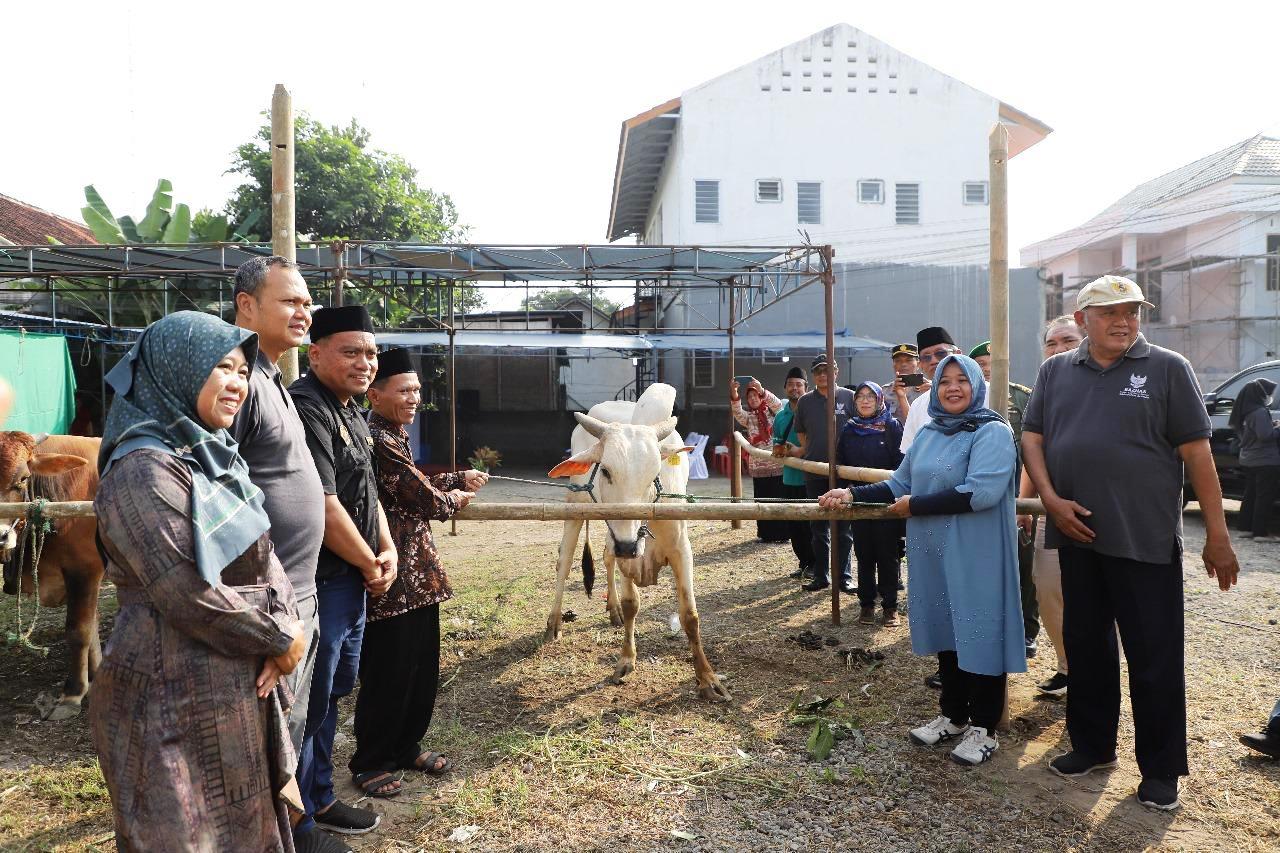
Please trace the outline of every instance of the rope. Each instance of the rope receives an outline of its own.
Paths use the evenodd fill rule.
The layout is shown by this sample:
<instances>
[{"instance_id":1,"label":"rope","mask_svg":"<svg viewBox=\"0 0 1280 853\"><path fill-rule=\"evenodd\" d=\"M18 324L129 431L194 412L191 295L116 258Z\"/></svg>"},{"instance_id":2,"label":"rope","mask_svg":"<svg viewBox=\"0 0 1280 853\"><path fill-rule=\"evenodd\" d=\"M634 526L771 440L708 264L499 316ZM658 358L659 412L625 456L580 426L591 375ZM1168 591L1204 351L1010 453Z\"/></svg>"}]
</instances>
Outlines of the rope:
<instances>
[{"instance_id":1,"label":"rope","mask_svg":"<svg viewBox=\"0 0 1280 853\"><path fill-rule=\"evenodd\" d=\"M801 505L817 503L817 499L760 498L707 495L697 495L682 493L671 493L659 490L658 499L669 498L682 499L689 503L706 502L797 504ZM496 479L564 489L574 492L592 492L593 483L580 485L568 484L499 475L490 475L491 480ZM884 506L884 504L866 504L877 506Z\"/></svg>"},{"instance_id":2,"label":"rope","mask_svg":"<svg viewBox=\"0 0 1280 853\"><path fill-rule=\"evenodd\" d=\"M6 640L9 645L16 645L43 656L48 654L49 648L34 644L30 639L38 623L40 610L38 565L47 535L53 531L53 521L44 515L43 508L49 501L38 497L28 510L24 534L20 539L15 557L18 573L18 586L15 598L15 631L6 633ZM35 611L29 625L24 632L21 613L23 568L29 542L31 548L33 584L35 591Z\"/></svg>"}]
</instances>

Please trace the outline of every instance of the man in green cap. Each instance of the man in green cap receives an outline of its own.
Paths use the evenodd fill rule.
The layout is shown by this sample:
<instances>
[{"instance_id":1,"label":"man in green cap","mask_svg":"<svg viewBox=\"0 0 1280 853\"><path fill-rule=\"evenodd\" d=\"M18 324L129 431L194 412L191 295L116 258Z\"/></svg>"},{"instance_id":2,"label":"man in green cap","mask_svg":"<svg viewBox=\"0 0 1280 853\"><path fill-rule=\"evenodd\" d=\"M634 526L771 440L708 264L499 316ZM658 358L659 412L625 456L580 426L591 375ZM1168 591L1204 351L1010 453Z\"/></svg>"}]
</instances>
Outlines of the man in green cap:
<instances>
[{"instance_id":1,"label":"man in green cap","mask_svg":"<svg viewBox=\"0 0 1280 853\"><path fill-rule=\"evenodd\" d=\"M1038 650L1037 640L1040 628L1038 607L1032 573L1034 550L1034 543L1024 536L1019 539L1018 561L1027 657L1034 657ZM1006 415L1021 457L1021 441L1023 418L1032 392L1031 388L1009 381L1009 396ZM991 382L991 341L987 340L970 349L969 357L978 363L986 380Z\"/></svg>"}]
</instances>

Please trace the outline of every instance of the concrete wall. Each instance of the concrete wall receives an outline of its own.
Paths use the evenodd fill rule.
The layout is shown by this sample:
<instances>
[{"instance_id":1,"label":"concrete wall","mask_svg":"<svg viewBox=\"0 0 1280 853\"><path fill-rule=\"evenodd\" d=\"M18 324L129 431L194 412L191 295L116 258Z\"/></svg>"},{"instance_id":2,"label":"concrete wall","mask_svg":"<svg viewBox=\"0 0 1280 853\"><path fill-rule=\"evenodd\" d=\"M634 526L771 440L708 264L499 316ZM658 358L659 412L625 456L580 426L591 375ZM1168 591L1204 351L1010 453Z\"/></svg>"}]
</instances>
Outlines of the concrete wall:
<instances>
[{"instance_id":1,"label":"concrete wall","mask_svg":"<svg viewBox=\"0 0 1280 853\"><path fill-rule=\"evenodd\" d=\"M673 244L792 244L802 228L814 244L832 243L840 260L924 258L939 263L966 263L986 259L988 207L963 203L963 182L987 180L987 137L998 117L999 101L842 24L684 93L677 130L650 214L645 242ZM895 225L894 185L898 182L919 182L921 225ZM696 180L720 181L720 222L695 223L694 189ZM797 221L796 181L821 181L821 223L800 225ZM884 181L883 203L859 203L856 182L870 179ZM755 179L781 179L782 202L757 202Z\"/></svg>"}]
</instances>

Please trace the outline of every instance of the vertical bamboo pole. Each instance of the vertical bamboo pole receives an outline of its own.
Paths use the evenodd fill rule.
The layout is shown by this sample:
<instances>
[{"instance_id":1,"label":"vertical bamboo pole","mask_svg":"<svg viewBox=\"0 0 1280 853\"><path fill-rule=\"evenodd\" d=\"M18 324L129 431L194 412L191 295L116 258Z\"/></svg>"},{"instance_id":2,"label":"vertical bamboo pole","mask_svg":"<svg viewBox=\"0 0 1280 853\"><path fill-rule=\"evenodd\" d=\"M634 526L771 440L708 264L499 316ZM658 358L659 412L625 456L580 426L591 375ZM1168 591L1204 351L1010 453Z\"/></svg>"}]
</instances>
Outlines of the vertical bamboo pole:
<instances>
[{"instance_id":1,"label":"vertical bamboo pole","mask_svg":"<svg viewBox=\"0 0 1280 853\"><path fill-rule=\"evenodd\" d=\"M989 292L989 320L992 358L991 409L1004 413L1009 395L1010 357L1007 182L1008 130L998 122L990 133L989 144L990 237Z\"/></svg>"},{"instance_id":2,"label":"vertical bamboo pole","mask_svg":"<svg viewBox=\"0 0 1280 853\"><path fill-rule=\"evenodd\" d=\"M272 165L271 216L272 249L275 254L296 262L294 119L291 96L282 84L277 84L273 93L271 111L271 161ZM296 348L291 347L283 353L278 363L286 387L298 378L298 357Z\"/></svg>"},{"instance_id":3,"label":"vertical bamboo pole","mask_svg":"<svg viewBox=\"0 0 1280 853\"><path fill-rule=\"evenodd\" d=\"M741 498L742 492L741 453L731 438L736 429L736 423L731 406L728 421L730 443L729 445L731 472L731 495L735 498ZM735 283L732 277L728 283L729 315L728 336L729 340L728 359L728 372L731 382L736 374L735 347L736 302ZM730 522L732 529L742 529L742 521L735 519ZM739 388L740 401L745 393L745 389Z\"/></svg>"},{"instance_id":4,"label":"vertical bamboo pole","mask_svg":"<svg viewBox=\"0 0 1280 853\"><path fill-rule=\"evenodd\" d=\"M833 249L829 245L821 248L822 280L824 291L825 341L828 369L828 385L826 398L828 434L827 438L828 486L831 490L837 487L836 468L836 449L838 434L843 424L836 424L835 400L838 386L835 374L834 331L834 292ZM832 623L837 626L841 625L840 602L840 562L837 520L830 520L829 525L829 569L832 615Z\"/></svg>"},{"instance_id":5,"label":"vertical bamboo pole","mask_svg":"<svg viewBox=\"0 0 1280 853\"><path fill-rule=\"evenodd\" d=\"M990 408L1001 413L1006 412L1009 398L1009 296L1007 184L1008 130L998 122L989 135L989 208L990 212L989 317L992 363L992 380L990 389ZM997 728L1007 731L1009 719L1009 698L1006 688L1001 716Z\"/></svg>"}]
</instances>

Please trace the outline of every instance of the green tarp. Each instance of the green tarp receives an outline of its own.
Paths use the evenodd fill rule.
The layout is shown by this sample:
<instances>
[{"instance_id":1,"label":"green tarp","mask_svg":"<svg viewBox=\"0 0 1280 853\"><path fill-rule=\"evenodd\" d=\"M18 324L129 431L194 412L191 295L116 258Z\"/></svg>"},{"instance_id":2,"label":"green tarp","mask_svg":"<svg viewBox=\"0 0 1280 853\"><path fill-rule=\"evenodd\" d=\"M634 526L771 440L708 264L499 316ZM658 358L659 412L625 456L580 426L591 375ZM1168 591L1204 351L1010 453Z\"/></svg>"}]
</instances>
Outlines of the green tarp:
<instances>
[{"instance_id":1,"label":"green tarp","mask_svg":"<svg viewBox=\"0 0 1280 853\"><path fill-rule=\"evenodd\" d=\"M60 335L25 333L19 330L0 330L0 373L14 388L16 399L14 408L4 425L4 429L35 433L66 434L74 418L76 385L66 339Z\"/></svg>"}]
</instances>

